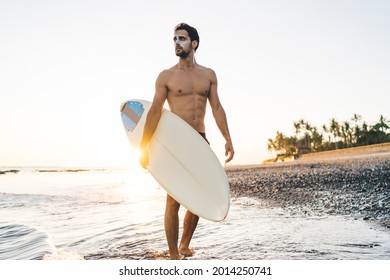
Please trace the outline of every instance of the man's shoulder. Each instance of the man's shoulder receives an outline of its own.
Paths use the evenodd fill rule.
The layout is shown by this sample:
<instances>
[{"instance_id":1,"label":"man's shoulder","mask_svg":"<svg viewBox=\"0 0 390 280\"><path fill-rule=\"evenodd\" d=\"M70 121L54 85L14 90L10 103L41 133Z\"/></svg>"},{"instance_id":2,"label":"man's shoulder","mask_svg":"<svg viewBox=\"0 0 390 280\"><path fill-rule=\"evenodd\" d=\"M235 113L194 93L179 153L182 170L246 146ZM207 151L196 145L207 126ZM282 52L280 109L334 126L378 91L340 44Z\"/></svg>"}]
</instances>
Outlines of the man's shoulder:
<instances>
[{"instance_id":1,"label":"man's shoulder","mask_svg":"<svg viewBox=\"0 0 390 280\"><path fill-rule=\"evenodd\" d=\"M165 80L170 78L174 73L174 67L171 67L171 68L163 70L159 73L158 79L165 79Z\"/></svg>"},{"instance_id":2,"label":"man's shoulder","mask_svg":"<svg viewBox=\"0 0 390 280\"><path fill-rule=\"evenodd\" d=\"M162 70L159 74L159 77L162 78L168 78L174 74L177 69L176 65L174 66L173 66L167 69Z\"/></svg>"},{"instance_id":3,"label":"man's shoulder","mask_svg":"<svg viewBox=\"0 0 390 280\"><path fill-rule=\"evenodd\" d=\"M214 72L214 70L208 67L201 65L198 64L197 66L198 70L200 70L208 72Z\"/></svg>"},{"instance_id":4,"label":"man's shoulder","mask_svg":"<svg viewBox=\"0 0 390 280\"><path fill-rule=\"evenodd\" d=\"M214 79L212 78L216 77L216 75L215 71L211 68L205 66L199 65L197 65L198 72L199 71L200 71L207 75L210 79Z\"/></svg>"},{"instance_id":5,"label":"man's shoulder","mask_svg":"<svg viewBox=\"0 0 390 280\"><path fill-rule=\"evenodd\" d=\"M202 66L203 67L202 71L204 71L209 78L209 79L213 81L214 80L216 79L216 75L215 71L211 68Z\"/></svg>"}]
</instances>

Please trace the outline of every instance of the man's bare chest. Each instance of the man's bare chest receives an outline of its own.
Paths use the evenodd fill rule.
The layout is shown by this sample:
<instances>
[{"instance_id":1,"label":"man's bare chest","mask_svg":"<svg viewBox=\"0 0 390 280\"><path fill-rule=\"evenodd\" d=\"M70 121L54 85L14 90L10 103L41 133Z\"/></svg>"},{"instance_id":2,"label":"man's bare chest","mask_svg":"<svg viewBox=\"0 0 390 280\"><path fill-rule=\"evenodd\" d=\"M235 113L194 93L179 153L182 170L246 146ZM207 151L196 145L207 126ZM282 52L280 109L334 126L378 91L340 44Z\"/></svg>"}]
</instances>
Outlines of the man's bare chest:
<instances>
[{"instance_id":1,"label":"man's bare chest","mask_svg":"<svg viewBox=\"0 0 390 280\"><path fill-rule=\"evenodd\" d=\"M210 87L210 79L205 75L201 72L195 71L197 72L189 72L181 71L171 76L169 80L167 85L168 87L168 91L173 94L188 95L194 94L207 95L209 91Z\"/></svg>"}]
</instances>

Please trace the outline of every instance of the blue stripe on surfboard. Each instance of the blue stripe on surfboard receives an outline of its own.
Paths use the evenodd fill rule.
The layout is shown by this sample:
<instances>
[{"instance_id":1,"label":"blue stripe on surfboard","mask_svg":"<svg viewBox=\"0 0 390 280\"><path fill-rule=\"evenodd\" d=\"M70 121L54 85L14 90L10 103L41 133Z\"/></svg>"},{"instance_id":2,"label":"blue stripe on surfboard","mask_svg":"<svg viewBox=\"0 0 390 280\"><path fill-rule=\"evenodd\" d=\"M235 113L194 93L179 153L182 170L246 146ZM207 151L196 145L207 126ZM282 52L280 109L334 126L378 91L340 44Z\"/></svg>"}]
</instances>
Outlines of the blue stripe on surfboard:
<instances>
[{"instance_id":1,"label":"blue stripe on surfboard","mask_svg":"<svg viewBox=\"0 0 390 280\"><path fill-rule=\"evenodd\" d=\"M140 118L144 112L144 107L142 103L138 101L128 101L126 104L127 107ZM138 123L139 120L134 120L132 119L123 112L121 114L124 125L127 131L133 132Z\"/></svg>"},{"instance_id":2,"label":"blue stripe on surfboard","mask_svg":"<svg viewBox=\"0 0 390 280\"><path fill-rule=\"evenodd\" d=\"M127 131L133 132L137 124L128 117L125 113L121 113L121 116L125 127Z\"/></svg>"},{"instance_id":3,"label":"blue stripe on surfboard","mask_svg":"<svg viewBox=\"0 0 390 280\"><path fill-rule=\"evenodd\" d=\"M137 114L138 117L141 117L144 111L144 109L143 104L137 101L128 101L127 104L128 107Z\"/></svg>"}]
</instances>

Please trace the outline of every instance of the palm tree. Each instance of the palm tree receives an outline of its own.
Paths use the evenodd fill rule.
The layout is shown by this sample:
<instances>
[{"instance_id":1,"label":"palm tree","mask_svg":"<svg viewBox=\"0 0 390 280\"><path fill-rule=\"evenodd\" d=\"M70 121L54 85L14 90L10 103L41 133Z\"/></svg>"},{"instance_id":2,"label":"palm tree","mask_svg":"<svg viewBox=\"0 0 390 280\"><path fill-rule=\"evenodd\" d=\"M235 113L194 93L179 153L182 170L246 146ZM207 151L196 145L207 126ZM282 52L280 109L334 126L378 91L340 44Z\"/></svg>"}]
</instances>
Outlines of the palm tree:
<instances>
[{"instance_id":1,"label":"palm tree","mask_svg":"<svg viewBox=\"0 0 390 280\"><path fill-rule=\"evenodd\" d=\"M361 129L359 125L359 121L362 120L362 116L358 114L354 114L351 120L355 123L355 125L353 129L354 142L355 144L359 143L359 142L361 135Z\"/></svg>"},{"instance_id":2,"label":"palm tree","mask_svg":"<svg viewBox=\"0 0 390 280\"><path fill-rule=\"evenodd\" d=\"M368 124L367 126L366 122L363 122L362 126L361 137L359 140L359 142L365 145L369 145L369 133Z\"/></svg>"},{"instance_id":3,"label":"palm tree","mask_svg":"<svg viewBox=\"0 0 390 280\"><path fill-rule=\"evenodd\" d=\"M312 144L314 151L319 151L319 149L321 146L323 142L323 135L321 135L318 131L316 127L312 127Z\"/></svg>"},{"instance_id":4,"label":"palm tree","mask_svg":"<svg viewBox=\"0 0 390 280\"><path fill-rule=\"evenodd\" d=\"M386 131L390 128L388 124L387 124L389 121L385 119L383 115L380 115L380 119L379 122L372 127L372 130L376 132L379 143L382 143L386 141L386 137L387 135Z\"/></svg>"},{"instance_id":5,"label":"palm tree","mask_svg":"<svg viewBox=\"0 0 390 280\"><path fill-rule=\"evenodd\" d=\"M338 138L340 135L340 126L336 119L334 118L331 119L329 130L333 135L335 145L335 149L338 149Z\"/></svg>"},{"instance_id":6,"label":"palm tree","mask_svg":"<svg viewBox=\"0 0 390 280\"><path fill-rule=\"evenodd\" d=\"M276 150L280 152L284 153L286 152L285 147L285 135L281 132L277 131L277 133L274 143L275 141Z\"/></svg>"},{"instance_id":7,"label":"palm tree","mask_svg":"<svg viewBox=\"0 0 390 280\"><path fill-rule=\"evenodd\" d=\"M310 151L311 149L312 135L312 131L313 127L311 126L309 122L305 122L307 123L304 123L305 131L304 138L305 136L306 147L308 147Z\"/></svg>"},{"instance_id":8,"label":"palm tree","mask_svg":"<svg viewBox=\"0 0 390 280\"><path fill-rule=\"evenodd\" d=\"M322 127L323 132L328 136L328 141L330 142L331 141L331 137L329 133L330 133L330 130L328 130L328 127L324 124Z\"/></svg>"},{"instance_id":9,"label":"palm tree","mask_svg":"<svg viewBox=\"0 0 390 280\"><path fill-rule=\"evenodd\" d=\"M296 121L298 122L294 122L294 124L293 124L295 129L295 133L298 138L299 132L300 134L301 128L300 121Z\"/></svg>"},{"instance_id":10,"label":"palm tree","mask_svg":"<svg viewBox=\"0 0 390 280\"><path fill-rule=\"evenodd\" d=\"M386 133L386 130L390 128L388 124L386 124L390 122L389 121L385 119L383 115L380 115L380 119L378 123L373 126L374 129L377 130L382 131L380 132Z\"/></svg>"},{"instance_id":11,"label":"palm tree","mask_svg":"<svg viewBox=\"0 0 390 280\"><path fill-rule=\"evenodd\" d=\"M342 126L341 127L342 134L344 141L345 146L349 147L351 142L352 142L352 132L350 124L348 121L344 121Z\"/></svg>"},{"instance_id":12,"label":"palm tree","mask_svg":"<svg viewBox=\"0 0 390 280\"><path fill-rule=\"evenodd\" d=\"M322 126L323 136L324 138L327 137L327 141L326 141L323 143L321 143L322 149L323 150L330 150L331 148L331 133L330 128L328 128L325 124Z\"/></svg>"},{"instance_id":13,"label":"palm tree","mask_svg":"<svg viewBox=\"0 0 390 280\"><path fill-rule=\"evenodd\" d=\"M276 148L274 141L272 139L268 139L267 145L267 149L270 151L275 150L275 146Z\"/></svg>"}]
</instances>

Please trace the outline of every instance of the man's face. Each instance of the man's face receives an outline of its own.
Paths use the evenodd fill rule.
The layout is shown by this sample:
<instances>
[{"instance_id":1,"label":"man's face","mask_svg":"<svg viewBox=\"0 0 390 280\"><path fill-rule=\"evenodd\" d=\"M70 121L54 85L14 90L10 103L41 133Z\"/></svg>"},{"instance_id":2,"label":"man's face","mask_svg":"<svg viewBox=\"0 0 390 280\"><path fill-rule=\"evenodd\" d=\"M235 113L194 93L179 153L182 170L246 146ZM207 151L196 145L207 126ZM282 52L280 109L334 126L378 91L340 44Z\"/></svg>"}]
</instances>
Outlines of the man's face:
<instances>
[{"instance_id":1,"label":"man's face","mask_svg":"<svg viewBox=\"0 0 390 280\"><path fill-rule=\"evenodd\" d=\"M174 39L173 37L175 48L175 54L180 57L183 58L187 57L192 50L192 45L191 40L186 30L176 30L174 34Z\"/></svg>"}]
</instances>

